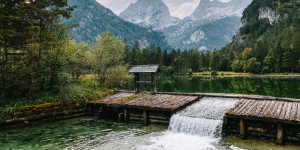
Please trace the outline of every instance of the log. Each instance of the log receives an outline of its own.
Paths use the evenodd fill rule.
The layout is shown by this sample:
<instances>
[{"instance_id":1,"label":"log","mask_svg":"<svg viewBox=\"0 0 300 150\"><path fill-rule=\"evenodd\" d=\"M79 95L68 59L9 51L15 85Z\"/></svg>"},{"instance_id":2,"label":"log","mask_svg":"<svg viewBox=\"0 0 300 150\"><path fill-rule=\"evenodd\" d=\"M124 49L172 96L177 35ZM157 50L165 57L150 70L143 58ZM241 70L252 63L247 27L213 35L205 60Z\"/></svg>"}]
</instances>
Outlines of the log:
<instances>
[{"instance_id":1,"label":"log","mask_svg":"<svg viewBox=\"0 0 300 150\"><path fill-rule=\"evenodd\" d=\"M147 110L143 110L143 117L144 125L148 125L149 121L149 114Z\"/></svg>"},{"instance_id":2,"label":"log","mask_svg":"<svg viewBox=\"0 0 300 150\"><path fill-rule=\"evenodd\" d=\"M130 117L129 118L129 113L127 109L125 107L124 112L124 122L128 122Z\"/></svg>"},{"instance_id":3,"label":"log","mask_svg":"<svg viewBox=\"0 0 300 150\"><path fill-rule=\"evenodd\" d=\"M100 106L99 111L98 117L99 119L103 118L103 106Z\"/></svg>"},{"instance_id":4,"label":"log","mask_svg":"<svg viewBox=\"0 0 300 150\"><path fill-rule=\"evenodd\" d=\"M245 123L243 119L240 119L240 125L239 123L240 131L240 135L241 139L246 139L245 128Z\"/></svg>"},{"instance_id":5,"label":"log","mask_svg":"<svg viewBox=\"0 0 300 150\"><path fill-rule=\"evenodd\" d=\"M276 143L279 144L283 144L283 129L284 127L282 123L279 123L277 126L277 138Z\"/></svg>"}]
</instances>

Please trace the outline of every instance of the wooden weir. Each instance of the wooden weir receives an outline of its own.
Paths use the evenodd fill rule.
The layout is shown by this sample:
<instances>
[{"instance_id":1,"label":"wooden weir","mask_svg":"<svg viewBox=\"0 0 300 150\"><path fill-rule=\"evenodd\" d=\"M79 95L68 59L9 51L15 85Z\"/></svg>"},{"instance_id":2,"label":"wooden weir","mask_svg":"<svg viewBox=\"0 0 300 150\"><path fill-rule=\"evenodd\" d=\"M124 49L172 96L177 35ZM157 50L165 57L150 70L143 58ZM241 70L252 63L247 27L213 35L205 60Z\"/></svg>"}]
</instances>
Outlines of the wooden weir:
<instances>
[{"instance_id":1,"label":"wooden weir","mask_svg":"<svg viewBox=\"0 0 300 150\"><path fill-rule=\"evenodd\" d=\"M224 118L223 129L223 134L239 134L243 140L244 139L249 136L267 138L276 140L280 145L285 141L293 141L300 142L300 99L280 98L261 96L239 95L235 94L189 93L165 93L161 92L155 95L148 93L149 94L143 93L135 94L135 92L125 92L123 91L99 100L88 102L87 107L91 116L97 111L99 118L107 116L111 117L115 116L120 121L141 121L146 125L150 123L169 123L169 120L173 113L195 102L201 100L200 97L213 97L234 98L241 99L236 106L227 112Z\"/></svg>"}]
</instances>

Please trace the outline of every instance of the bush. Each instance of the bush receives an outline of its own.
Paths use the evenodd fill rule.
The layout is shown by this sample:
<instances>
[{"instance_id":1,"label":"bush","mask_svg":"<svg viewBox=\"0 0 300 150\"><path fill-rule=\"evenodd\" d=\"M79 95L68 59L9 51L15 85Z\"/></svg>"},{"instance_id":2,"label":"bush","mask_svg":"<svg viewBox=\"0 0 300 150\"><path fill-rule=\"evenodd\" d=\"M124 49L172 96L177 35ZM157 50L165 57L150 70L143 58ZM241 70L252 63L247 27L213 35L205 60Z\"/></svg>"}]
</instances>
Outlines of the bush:
<instances>
[{"instance_id":1,"label":"bush","mask_svg":"<svg viewBox=\"0 0 300 150\"><path fill-rule=\"evenodd\" d=\"M217 76L218 74L218 72L216 71L212 71L211 74L213 76Z\"/></svg>"}]
</instances>

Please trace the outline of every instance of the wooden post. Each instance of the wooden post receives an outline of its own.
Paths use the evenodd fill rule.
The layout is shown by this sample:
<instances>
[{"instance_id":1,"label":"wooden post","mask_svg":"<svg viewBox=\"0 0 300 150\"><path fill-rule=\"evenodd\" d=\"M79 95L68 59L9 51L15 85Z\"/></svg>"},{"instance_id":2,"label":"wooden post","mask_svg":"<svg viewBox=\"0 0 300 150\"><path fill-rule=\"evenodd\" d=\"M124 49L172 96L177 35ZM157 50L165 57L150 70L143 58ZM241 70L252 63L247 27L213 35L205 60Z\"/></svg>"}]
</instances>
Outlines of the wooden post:
<instances>
[{"instance_id":1,"label":"wooden post","mask_svg":"<svg viewBox=\"0 0 300 150\"><path fill-rule=\"evenodd\" d=\"M152 94L157 94L156 81L156 74L155 73L151 73L151 84L152 90Z\"/></svg>"},{"instance_id":2,"label":"wooden post","mask_svg":"<svg viewBox=\"0 0 300 150\"><path fill-rule=\"evenodd\" d=\"M98 119L99 118L100 120L103 116L103 106L100 106L99 111Z\"/></svg>"},{"instance_id":3,"label":"wooden post","mask_svg":"<svg viewBox=\"0 0 300 150\"><path fill-rule=\"evenodd\" d=\"M149 115L147 110L143 110L143 117L144 125L148 125L149 121Z\"/></svg>"},{"instance_id":4,"label":"wooden post","mask_svg":"<svg viewBox=\"0 0 300 150\"><path fill-rule=\"evenodd\" d=\"M94 114L94 108L91 106L89 106L88 109L88 114L91 118Z\"/></svg>"},{"instance_id":5,"label":"wooden post","mask_svg":"<svg viewBox=\"0 0 300 150\"><path fill-rule=\"evenodd\" d=\"M240 125L239 123L240 129L240 135L241 139L246 139L245 128L245 123L243 119L240 119Z\"/></svg>"},{"instance_id":6,"label":"wooden post","mask_svg":"<svg viewBox=\"0 0 300 150\"><path fill-rule=\"evenodd\" d=\"M139 85L138 81L140 81L140 78L139 73L134 73L135 83L135 92L138 93L139 91Z\"/></svg>"},{"instance_id":7,"label":"wooden post","mask_svg":"<svg viewBox=\"0 0 300 150\"><path fill-rule=\"evenodd\" d=\"M118 122L122 122L124 120L123 116L124 118L124 114L123 113L119 113L118 116Z\"/></svg>"},{"instance_id":8,"label":"wooden post","mask_svg":"<svg viewBox=\"0 0 300 150\"><path fill-rule=\"evenodd\" d=\"M279 123L278 125L277 123L277 141L276 139L277 144L283 144L283 127L284 129L283 123Z\"/></svg>"},{"instance_id":9,"label":"wooden post","mask_svg":"<svg viewBox=\"0 0 300 150\"><path fill-rule=\"evenodd\" d=\"M125 107L124 112L124 122L128 122L129 120L129 113L127 109Z\"/></svg>"}]
</instances>

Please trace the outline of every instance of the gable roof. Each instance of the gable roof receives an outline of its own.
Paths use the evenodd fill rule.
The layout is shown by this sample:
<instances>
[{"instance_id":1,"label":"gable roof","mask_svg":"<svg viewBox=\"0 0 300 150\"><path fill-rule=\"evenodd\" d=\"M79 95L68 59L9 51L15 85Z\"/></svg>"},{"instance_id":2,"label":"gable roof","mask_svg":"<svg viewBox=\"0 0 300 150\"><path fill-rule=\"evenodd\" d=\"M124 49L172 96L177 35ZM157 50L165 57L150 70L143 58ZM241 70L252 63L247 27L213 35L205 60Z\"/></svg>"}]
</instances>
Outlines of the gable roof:
<instances>
[{"instance_id":1,"label":"gable roof","mask_svg":"<svg viewBox=\"0 0 300 150\"><path fill-rule=\"evenodd\" d=\"M135 65L137 66L132 66L130 70L129 69L129 73L157 73L159 70L159 65Z\"/></svg>"}]
</instances>

